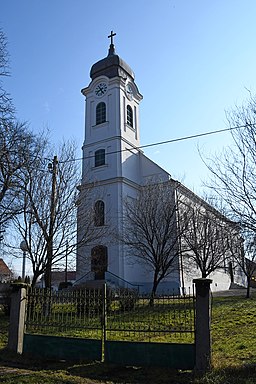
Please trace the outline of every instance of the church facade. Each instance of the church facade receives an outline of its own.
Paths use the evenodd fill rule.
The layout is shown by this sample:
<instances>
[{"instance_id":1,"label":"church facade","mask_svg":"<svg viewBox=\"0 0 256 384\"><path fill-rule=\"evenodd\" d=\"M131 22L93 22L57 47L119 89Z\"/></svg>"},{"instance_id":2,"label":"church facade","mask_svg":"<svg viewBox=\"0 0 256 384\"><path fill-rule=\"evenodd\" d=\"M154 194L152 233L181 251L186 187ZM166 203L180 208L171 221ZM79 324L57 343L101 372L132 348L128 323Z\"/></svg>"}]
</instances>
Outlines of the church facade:
<instances>
[{"instance_id":1,"label":"church facade","mask_svg":"<svg viewBox=\"0 0 256 384\"><path fill-rule=\"evenodd\" d=\"M114 286L134 287L139 286L142 292L150 292L152 285L152 274L142 265L128 262L126 246L119 240L118 236L123 230L124 200L128 198L136 198L140 187L147 184L151 180L157 180L162 183L173 182L168 172L146 157L140 149L140 126L139 119L142 96L136 83L134 73L127 63L116 54L113 39L114 34L110 33L111 42L107 56L93 65L90 72L91 81L89 85L81 90L85 98L85 138L82 149L83 155L82 176L79 195L78 218L77 228L78 236L77 267L77 281L92 286L96 286L104 281ZM193 270L193 275L187 273L183 270L179 260L177 260L177 269L165 279L159 286L158 292L181 291L181 287L186 288L191 286L193 278L200 277L199 271ZM84 227L82 212L88 209L85 200L90 190L90 203L93 208L94 221L91 225L95 235L90 242L83 244L82 240ZM227 289L230 284L230 277L227 273L217 272L214 277L213 289ZM238 284L243 284L243 278L239 273L237 279Z\"/></svg>"}]
</instances>

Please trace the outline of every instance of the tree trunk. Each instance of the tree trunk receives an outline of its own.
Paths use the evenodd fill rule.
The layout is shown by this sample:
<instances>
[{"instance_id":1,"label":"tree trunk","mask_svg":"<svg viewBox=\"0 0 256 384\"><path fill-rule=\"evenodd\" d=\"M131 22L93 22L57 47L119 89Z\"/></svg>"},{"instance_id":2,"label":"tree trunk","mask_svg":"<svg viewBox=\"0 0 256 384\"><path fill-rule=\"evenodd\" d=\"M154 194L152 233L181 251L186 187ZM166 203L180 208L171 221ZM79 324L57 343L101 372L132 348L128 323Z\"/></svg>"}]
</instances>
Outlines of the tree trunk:
<instances>
[{"instance_id":1,"label":"tree trunk","mask_svg":"<svg viewBox=\"0 0 256 384\"><path fill-rule=\"evenodd\" d=\"M206 271L202 271L202 278L207 278L207 275Z\"/></svg>"},{"instance_id":2,"label":"tree trunk","mask_svg":"<svg viewBox=\"0 0 256 384\"><path fill-rule=\"evenodd\" d=\"M39 277L41 274L39 273L34 272L33 275L33 276L31 284L32 288L35 288L35 286Z\"/></svg>"},{"instance_id":3,"label":"tree trunk","mask_svg":"<svg viewBox=\"0 0 256 384\"><path fill-rule=\"evenodd\" d=\"M157 280L157 276L158 275L154 274L154 278L153 285L150 297L149 305L152 306L154 305L154 300L156 293L159 282L158 278Z\"/></svg>"},{"instance_id":4,"label":"tree trunk","mask_svg":"<svg viewBox=\"0 0 256 384\"><path fill-rule=\"evenodd\" d=\"M246 298L250 298L250 280L251 280L249 276L247 276L247 285L246 294Z\"/></svg>"}]
</instances>

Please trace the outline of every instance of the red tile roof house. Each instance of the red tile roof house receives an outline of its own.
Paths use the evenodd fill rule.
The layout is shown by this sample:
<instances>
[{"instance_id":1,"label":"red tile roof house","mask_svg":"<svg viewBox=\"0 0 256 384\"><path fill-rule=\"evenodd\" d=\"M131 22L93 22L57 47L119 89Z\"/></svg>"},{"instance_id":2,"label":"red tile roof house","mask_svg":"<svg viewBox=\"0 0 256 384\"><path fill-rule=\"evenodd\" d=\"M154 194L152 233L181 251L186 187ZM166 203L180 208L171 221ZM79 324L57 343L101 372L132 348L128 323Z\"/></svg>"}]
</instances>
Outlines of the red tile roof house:
<instances>
[{"instance_id":1,"label":"red tile roof house","mask_svg":"<svg viewBox=\"0 0 256 384\"><path fill-rule=\"evenodd\" d=\"M12 277L12 273L8 266L6 264L3 259L0 258L0 281L1 283L8 282L10 281Z\"/></svg>"},{"instance_id":2,"label":"red tile roof house","mask_svg":"<svg viewBox=\"0 0 256 384\"><path fill-rule=\"evenodd\" d=\"M6 264L3 259L0 258L0 304L3 305L4 311L7 314L9 314L10 308L10 283L13 276L12 272Z\"/></svg>"}]
</instances>

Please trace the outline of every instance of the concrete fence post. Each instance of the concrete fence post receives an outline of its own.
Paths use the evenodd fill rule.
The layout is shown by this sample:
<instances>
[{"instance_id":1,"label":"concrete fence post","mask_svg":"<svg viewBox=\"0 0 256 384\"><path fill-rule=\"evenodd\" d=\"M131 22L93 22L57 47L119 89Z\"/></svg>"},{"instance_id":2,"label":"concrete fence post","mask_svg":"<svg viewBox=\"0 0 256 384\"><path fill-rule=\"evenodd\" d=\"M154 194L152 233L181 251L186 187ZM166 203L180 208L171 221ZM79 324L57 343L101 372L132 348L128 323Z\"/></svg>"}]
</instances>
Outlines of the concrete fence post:
<instances>
[{"instance_id":1,"label":"concrete fence post","mask_svg":"<svg viewBox=\"0 0 256 384\"><path fill-rule=\"evenodd\" d=\"M21 283L17 284L15 282L12 286L11 302L10 319L8 339L8 349L14 352L21 354L23 351L23 343L25 327L25 322L26 300L26 292L27 284Z\"/></svg>"},{"instance_id":2,"label":"concrete fence post","mask_svg":"<svg viewBox=\"0 0 256 384\"><path fill-rule=\"evenodd\" d=\"M199 279L194 279L196 294L196 307L195 330L195 339L196 355L195 370L200 373L205 372L211 368L211 306L210 285L213 281L211 279L201 278Z\"/></svg>"}]
</instances>

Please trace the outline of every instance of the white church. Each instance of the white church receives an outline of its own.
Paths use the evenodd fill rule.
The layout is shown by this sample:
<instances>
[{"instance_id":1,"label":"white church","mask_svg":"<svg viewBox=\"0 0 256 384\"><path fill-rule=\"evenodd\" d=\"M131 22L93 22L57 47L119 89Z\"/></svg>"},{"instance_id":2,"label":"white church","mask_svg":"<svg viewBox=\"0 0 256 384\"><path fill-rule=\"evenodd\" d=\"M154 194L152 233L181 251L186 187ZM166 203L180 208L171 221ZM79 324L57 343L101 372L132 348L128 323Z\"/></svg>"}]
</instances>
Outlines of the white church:
<instances>
[{"instance_id":1,"label":"white church","mask_svg":"<svg viewBox=\"0 0 256 384\"><path fill-rule=\"evenodd\" d=\"M81 91L85 98L85 137L82 149L83 153L82 178L79 190L79 198L77 231L78 235L78 244L83 235L83 216L80 212L87 209L83 202L89 189L92 197L91 203L96 214L92 230L96 233L95 239L85 245L78 245L77 257L77 281L88 286L96 287L105 282L112 286L133 288L139 287L140 292L150 292L152 287L152 275L144 265L129 262L125 245L110 233L103 231L101 236L96 236L102 228L114 228L121 233L123 229L124 199L136 197L141 186L153 179L168 183L171 179L170 174L144 155L140 148L140 103L143 98L135 81L134 73L128 64L116 54L113 39L114 35L111 31L111 41L107 56L93 65L90 72L91 82ZM158 293L173 292L181 292L189 289L192 285L193 278L201 277L200 272L197 268L192 268L190 273L184 269L178 258L176 271L167 276L159 285ZM209 276L213 281L212 290L227 290L232 282L244 286L244 276L236 268L234 273L230 274L228 270L218 270ZM195 200L200 199L184 186L184 192L189 191Z\"/></svg>"}]
</instances>

